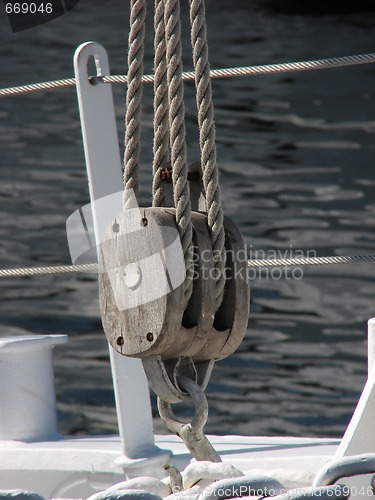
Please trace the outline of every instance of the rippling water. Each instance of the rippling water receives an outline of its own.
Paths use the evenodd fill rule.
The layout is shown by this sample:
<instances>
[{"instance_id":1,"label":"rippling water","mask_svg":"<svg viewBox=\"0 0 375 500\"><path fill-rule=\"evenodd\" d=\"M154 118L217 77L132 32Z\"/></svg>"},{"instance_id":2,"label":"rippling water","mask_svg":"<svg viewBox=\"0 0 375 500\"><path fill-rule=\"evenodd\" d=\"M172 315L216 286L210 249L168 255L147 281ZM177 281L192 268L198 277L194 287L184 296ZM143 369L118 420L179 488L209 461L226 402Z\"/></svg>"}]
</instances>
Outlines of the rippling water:
<instances>
[{"instance_id":1,"label":"rippling water","mask_svg":"<svg viewBox=\"0 0 375 500\"><path fill-rule=\"evenodd\" d=\"M320 255L374 253L375 125L375 65L361 67L214 81L213 86L216 115L218 153L225 212L239 224L253 257L270 251L288 255L291 249ZM251 282L252 304L246 337L236 353L216 366L207 392L211 411L206 431L222 434L341 436L349 420L366 378L366 320L374 315L375 267L369 263L303 269L303 279L279 279L279 274L253 276ZM56 92L0 99L0 243L1 267L70 263L65 231L66 217L89 201L78 112L74 88ZM56 350L56 372L60 429L66 433L117 432L108 356L98 308L97 283L93 276L76 275L2 280L0 284L0 334L41 333L69 333L70 343ZM375 12L364 10L314 13L283 10L283 2L207 1L208 24L212 67L282 62L370 52L375 48ZM128 7L124 1L81 0L78 6L63 18L29 31L12 34L3 12L0 19L0 87L72 76L72 54L79 43L95 39L108 49L112 73L125 73ZM146 206L150 204L152 120L152 88L145 89L141 202ZM190 161L199 158L193 90L191 84L186 86L188 149ZM123 135L124 88L114 88L120 143ZM152 41L149 35L146 50L146 72L152 70ZM188 32L185 28L185 69L190 69ZM182 21L187 28L187 10L184 4ZM165 432L164 426L155 418L156 430Z\"/></svg>"}]
</instances>

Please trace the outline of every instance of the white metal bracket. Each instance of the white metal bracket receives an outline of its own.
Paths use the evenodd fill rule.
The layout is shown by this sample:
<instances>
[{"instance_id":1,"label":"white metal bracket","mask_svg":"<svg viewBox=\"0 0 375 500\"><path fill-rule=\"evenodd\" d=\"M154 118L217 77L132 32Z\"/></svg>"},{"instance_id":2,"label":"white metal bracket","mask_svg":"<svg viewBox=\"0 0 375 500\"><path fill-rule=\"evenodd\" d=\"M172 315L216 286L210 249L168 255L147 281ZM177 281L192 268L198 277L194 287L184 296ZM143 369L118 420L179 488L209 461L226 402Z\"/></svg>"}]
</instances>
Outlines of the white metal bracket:
<instances>
[{"instance_id":1,"label":"white metal bracket","mask_svg":"<svg viewBox=\"0 0 375 500\"><path fill-rule=\"evenodd\" d=\"M88 41L77 48L74 58L74 64L81 123L92 210L96 243L97 247L109 223L122 209L122 197L115 196L109 210L100 210L99 200L123 190L122 171L112 91L111 85L100 82L100 77L110 75L107 53L101 45ZM117 353L110 346L110 355L119 427L125 460L155 457L162 452L155 446L148 383L140 360L127 358ZM88 72L88 61L94 57L97 73L96 84L90 83ZM160 458L165 462L166 453L164 450Z\"/></svg>"},{"instance_id":2,"label":"white metal bracket","mask_svg":"<svg viewBox=\"0 0 375 500\"><path fill-rule=\"evenodd\" d=\"M368 378L356 408L335 456L335 458L340 458L346 456L358 455L366 453L375 453L375 437L374 426L375 404L375 318L368 320Z\"/></svg>"}]
</instances>

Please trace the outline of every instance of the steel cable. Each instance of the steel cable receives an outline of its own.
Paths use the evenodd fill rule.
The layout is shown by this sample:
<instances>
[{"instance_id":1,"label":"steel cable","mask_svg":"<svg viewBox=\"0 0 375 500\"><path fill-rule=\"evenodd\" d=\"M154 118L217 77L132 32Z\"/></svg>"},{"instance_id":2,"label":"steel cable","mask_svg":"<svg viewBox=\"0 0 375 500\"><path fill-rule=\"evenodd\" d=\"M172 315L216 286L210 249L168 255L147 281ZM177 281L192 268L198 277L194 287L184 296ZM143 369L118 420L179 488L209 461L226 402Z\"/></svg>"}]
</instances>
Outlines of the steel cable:
<instances>
[{"instance_id":1,"label":"steel cable","mask_svg":"<svg viewBox=\"0 0 375 500\"><path fill-rule=\"evenodd\" d=\"M353 256L333 256L311 257L298 257L292 258L270 259L248 259L248 267L254 268L255 267L272 267L289 266L291 267L305 265L319 265L342 264L364 262L375 262L375 255L355 255Z\"/></svg>"},{"instance_id":2,"label":"steel cable","mask_svg":"<svg viewBox=\"0 0 375 500\"><path fill-rule=\"evenodd\" d=\"M305 257L286 258L276 259L248 259L248 268L265 268L285 266L289 267L306 265L310 266L323 265L338 265L354 263L375 262L375 255L367 255L339 256ZM46 275L70 273L78 272L85 273L94 273L98 271L98 266L95 262L91 264L73 265L47 266L41 267L18 268L0 269L0 278L7 278Z\"/></svg>"},{"instance_id":3,"label":"steel cable","mask_svg":"<svg viewBox=\"0 0 375 500\"><path fill-rule=\"evenodd\" d=\"M373 63L375 62L375 53L364 54L305 61L239 67L215 69L210 70L211 79L226 78L243 76L260 75L290 72L336 68ZM75 78L67 78L56 80L10 87L0 89L0 97L3 97L53 89L74 86L76 82ZM127 83L127 75L113 75L98 78L92 77L92 81L97 81L114 84ZM194 81L196 74L192 71L182 73L182 79L185 81ZM142 83L150 83L154 82L154 75L149 74L142 77Z\"/></svg>"}]
</instances>

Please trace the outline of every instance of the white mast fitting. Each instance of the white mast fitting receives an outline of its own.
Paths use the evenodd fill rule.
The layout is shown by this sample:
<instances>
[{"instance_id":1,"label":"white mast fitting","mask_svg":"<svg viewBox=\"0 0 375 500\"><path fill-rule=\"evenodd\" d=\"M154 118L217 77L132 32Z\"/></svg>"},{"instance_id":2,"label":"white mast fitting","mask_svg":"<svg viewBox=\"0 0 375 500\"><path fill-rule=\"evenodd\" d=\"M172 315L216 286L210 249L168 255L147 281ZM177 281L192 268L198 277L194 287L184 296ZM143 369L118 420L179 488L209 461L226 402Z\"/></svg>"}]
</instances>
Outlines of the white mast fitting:
<instances>
[{"instance_id":1,"label":"white mast fitting","mask_svg":"<svg viewBox=\"0 0 375 500\"><path fill-rule=\"evenodd\" d=\"M88 72L88 60L94 56L98 77L110 75L107 53L101 45L88 41L77 48L74 59L74 64L81 123L89 185L96 244L98 246L102 240L105 231L111 220L123 210L122 196L123 192L122 166L119 148L111 84L90 84ZM161 451L155 445L148 383L140 360L128 358L117 353L109 346L119 428L124 456L131 459L138 459L156 455ZM110 196L111 203L101 203L97 201ZM165 452L161 458L165 463Z\"/></svg>"}]
</instances>

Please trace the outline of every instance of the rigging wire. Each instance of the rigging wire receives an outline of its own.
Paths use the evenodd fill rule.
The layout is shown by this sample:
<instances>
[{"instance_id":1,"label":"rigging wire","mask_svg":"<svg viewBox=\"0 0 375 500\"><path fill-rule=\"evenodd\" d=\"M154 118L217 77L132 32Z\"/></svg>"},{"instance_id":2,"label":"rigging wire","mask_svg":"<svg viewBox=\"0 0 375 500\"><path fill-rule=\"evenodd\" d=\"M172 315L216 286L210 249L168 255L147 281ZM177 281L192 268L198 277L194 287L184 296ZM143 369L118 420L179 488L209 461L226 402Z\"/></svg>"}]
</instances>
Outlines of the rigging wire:
<instances>
[{"instance_id":1,"label":"rigging wire","mask_svg":"<svg viewBox=\"0 0 375 500\"><path fill-rule=\"evenodd\" d=\"M335 57L315 60L250 66L228 68L214 69L210 71L211 79L225 78L256 75L260 75L321 69L336 68L373 63L375 62L375 53L367 53L358 55ZM29 84L4 88L0 89L0 97L3 97L59 88L76 86L76 78L67 78L56 80ZM111 76L101 76L91 77L90 81L94 84L102 82L116 84L127 82L127 75L113 75ZM182 73L182 77L184 81L193 81L196 74L192 71ZM155 75L149 74L142 77L142 82L147 83L152 83Z\"/></svg>"},{"instance_id":2,"label":"rigging wire","mask_svg":"<svg viewBox=\"0 0 375 500\"><path fill-rule=\"evenodd\" d=\"M364 54L305 61L227 68L210 70L211 79L256 75L334 68L373 63L375 62L375 53ZM274 259L249 259L248 268L264 268L286 266L291 267L305 265L320 265L343 264L375 261L375 255L355 255L351 256L338 256L306 257ZM8 278L47 275L78 272L85 273L98 272L98 264L48 266L38 267L0 269L0 278ZM75 77L4 88L0 89L0 97L11 96L34 92L74 86L76 82ZM98 76L90 78L93 84L102 83L127 83L127 75L113 75L111 76ZM195 78L195 71L181 73L183 80L192 82ZM154 75L149 74L142 77L142 83L154 83Z\"/></svg>"},{"instance_id":3,"label":"rigging wire","mask_svg":"<svg viewBox=\"0 0 375 500\"><path fill-rule=\"evenodd\" d=\"M277 259L248 259L248 268L292 267L303 266L327 265L357 263L375 262L375 255L370 254L366 255L336 256L308 257L283 258ZM47 275L70 273L78 272L85 273L94 273L98 272L98 266L95 262L90 264L71 265L19 268L0 269L0 278L8 278Z\"/></svg>"}]
</instances>

